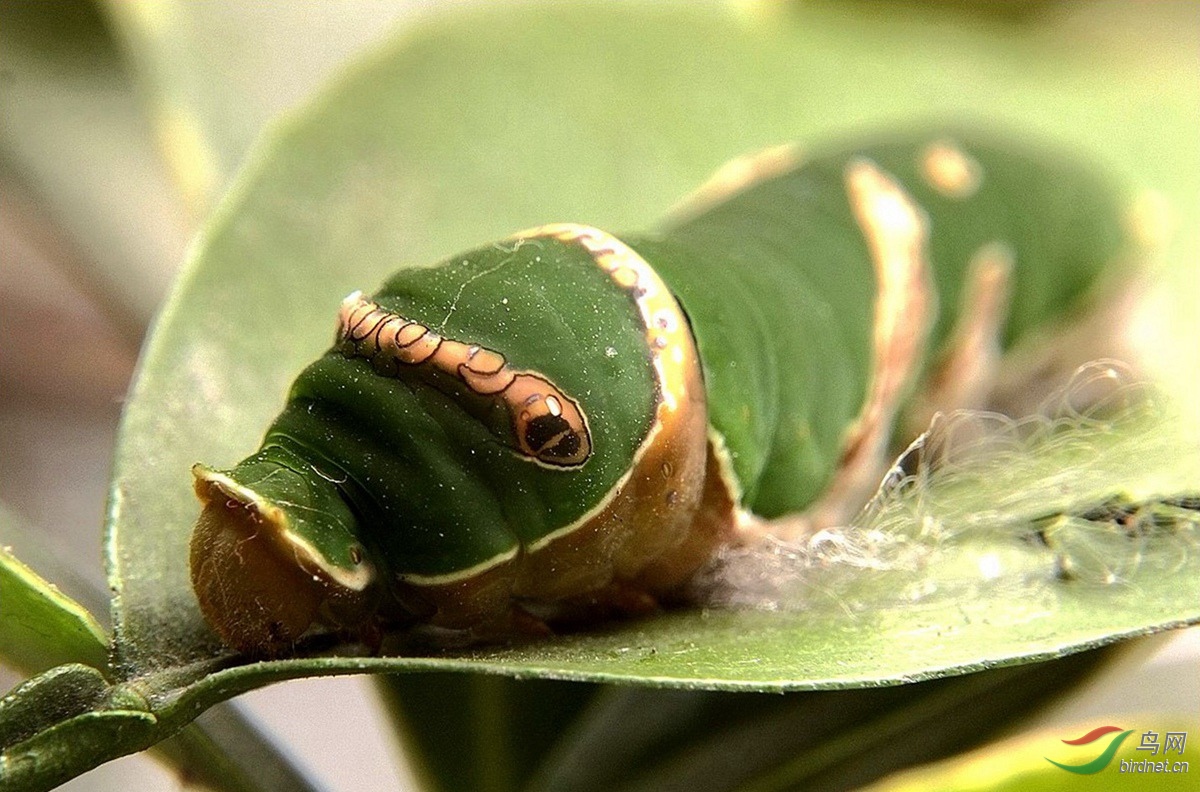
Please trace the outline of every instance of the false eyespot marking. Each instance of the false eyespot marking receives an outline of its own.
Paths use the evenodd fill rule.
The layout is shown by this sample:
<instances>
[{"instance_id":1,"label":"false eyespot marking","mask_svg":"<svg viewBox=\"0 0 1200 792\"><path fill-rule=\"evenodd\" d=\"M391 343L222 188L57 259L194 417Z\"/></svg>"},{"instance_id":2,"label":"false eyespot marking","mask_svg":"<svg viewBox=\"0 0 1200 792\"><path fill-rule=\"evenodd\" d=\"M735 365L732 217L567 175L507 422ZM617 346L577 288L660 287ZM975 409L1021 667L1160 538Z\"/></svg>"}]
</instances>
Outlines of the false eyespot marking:
<instances>
[{"instance_id":1,"label":"false eyespot marking","mask_svg":"<svg viewBox=\"0 0 1200 792\"><path fill-rule=\"evenodd\" d=\"M366 358L380 375L401 378L403 372L449 375L469 394L505 406L509 415L517 452L531 460L555 468L581 467L591 454L591 433L580 405L540 373L512 368L501 352L441 336L427 326L389 311L355 291L343 300L338 317L337 347L344 356Z\"/></svg>"},{"instance_id":2,"label":"false eyespot marking","mask_svg":"<svg viewBox=\"0 0 1200 792\"><path fill-rule=\"evenodd\" d=\"M671 536L670 521L676 513L689 514L688 508L676 508L677 503L696 503L704 477L707 424L706 404L699 358L686 318L668 287L648 262L622 241L598 228L570 223L544 225L518 234L515 239L547 237L582 246L618 287L627 293L638 310L648 353L654 372L657 398L652 423L632 459L628 470L601 502L579 520L552 532L528 547L532 553L584 527L618 523L656 525L660 536Z\"/></svg>"},{"instance_id":3,"label":"false eyespot marking","mask_svg":"<svg viewBox=\"0 0 1200 792\"><path fill-rule=\"evenodd\" d=\"M521 233L517 238L551 237L564 242L581 244L594 258L596 262L620 288L629 293L640 313L655 371L660 400L660 412L672 413L679 409L679 402L688 391L692 368L699 366L693 347L690 331L673 296L651 266L627 245L606 232L587 226L568 223L543 225Z\"/></svg>"}]
</instances>

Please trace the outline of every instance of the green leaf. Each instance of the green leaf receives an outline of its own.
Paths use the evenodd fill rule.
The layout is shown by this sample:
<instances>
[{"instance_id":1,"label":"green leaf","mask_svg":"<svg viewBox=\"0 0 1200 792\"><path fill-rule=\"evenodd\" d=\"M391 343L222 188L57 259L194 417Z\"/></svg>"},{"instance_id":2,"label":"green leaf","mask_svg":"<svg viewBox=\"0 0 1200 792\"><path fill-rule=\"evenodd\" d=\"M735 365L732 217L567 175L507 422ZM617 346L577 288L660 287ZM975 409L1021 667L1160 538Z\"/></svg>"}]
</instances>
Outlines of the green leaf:
<instances>
[{"instance_id":1,"label":"green leaf","mask_svg":"<svg viewBox=\"0 0 1200 792\"><path fill-rule=\"evenodd\" d=\"M1173 153L1175 172L1145 174L1176 194L1188 192L1179 175L1200 172L1189 144L1197 122L1188 110L1196 88L1162 88L1152 126L1130 124L1112 86L1134 87L1146 66L1130 55L1124 72L1075 53L1069 28L1051 42L1029 35L1018 48L996 33L903 21L902 32L881 21L815 11L793 30L741 23L707 11L619 8L482 10L423 25L367 60L268 137L203 236L149 346L126 414L118 452L109 545L120 660L126 673L143 673L221 657L220 648L201 620L187 581L187 532L196 512L186 471L195 460L228 465L252 450L297 370L327 346L337 302L353 288L371 288L396 266L428 262L462 247L548 220L571 219L613 228L644 226L723 157L782 139L814 140L850 124L904 118L927 96L944 96L933 109L964 116L980 112L1062 136L1102 160L1134 164L1127 147ZM805 689L899 682L1049 657L1198 618L1196 579L1186 568L1176 577L1155 576L1139 590L1035 583L1030 591L978 590L928 605L883 604L848 616L839 603L792 612L684 612L516 648L476 650L451 659L298 660L222 672L235 688L297 673L437 667L726 688ZM841 78L847 52L863 73L850 92Z\"/></svg>"},{"instance_id":2,"label":"green leaf","mask_svg":"<svg viewBox=\"0 0 1200 792\"><path fill-rule=\"evenodd\" d=\"M117 692L96 669L77 664L55 667L25 682L0 701L0 777L7 790L48 789L105 761L147 747L151 742L156 718L144 709L145 701L128 691Z\"/></svg>"},{"instance_id":3,"label":"green leaf","mask_svg":"<svg viewBox=\"0 0 1200 792\"><path fill-rule=\"evenodd\" d=\"M5 750L63 721L84 713L100 705L108 689L108 682L98 670L79 664L66 664L48 670L24 682L0 700L0 750Z\"/></svg>"},{"instance_id":4,"label":"green leaf","mask_svg":"<svg viewBox=\"0 0 1200 792\"><path fill-rule=\"evenodd\" d=\"M0 757L3 762L5 789L21 792L50 789L106 761L144 749L153 742L155 719L153 715L144 711L106 710L85 713L56 725L5 751Z\"/></svg>"},{"instance_id":5,"label":"green leaf","mask_svg":"<svg viewBox=\"0 0 1200 792\"><path fill-rule=\"evenodd\" d=\"M34 674L63 663L80 663L102 669L107 667L108 639L104 630L87 610L16 558L7 547L0 547L0 660L27 674ZM0 537L5 541L17 541L16 522L5 510L0 509Z\"/></svg>"},{"instance_id":6,"label":"green leaf","mask_svg":"<svg viewBox=\"0 0 1200 792\"><path fill-rule=\"evenodd\" d=\"M32 786L48 786L124 753L150 747L157 757L186 776L223 792L265 792L316 788L262 734L235 709L227 705L214 706L173 735L155 719L155 731L146 731L144 742L115 742L112 752L103 749L88 755L62 757L53 741L73 738L79 725L58 729L65 721L111 706L112 689L98 668L107 669L107 635L88 611L12 556L6 549L0 549L0 660L30 675L46 671L12 690L0 704L0 752L9 749L13 761L22 765L19 777ZM12 515L0 507L0 542L13 542L43 570L48 571L96 608L105 596L55 562L53 554ZM103 717L93 721L102 730L127 719L140 734L146 719L141 713L129 716ZM37 741L15 748L11 745L37 737ZM70 770L60 769L58 761L65 762Z\"/></svg>"},{"instance_id":7,"label":"green leaf","mask_svg":"<svg viewBox=\"0 0 1200 792\"><path fill-rule=\"evenodd\" d=\"M151 703L138 692L138 685L110 685L98 670L76 663L55 667L19 685L0 701L0 779L5 790L46 790L112 759L148 748L184 777L215 792L302 792L316 787L280 755L275 747L234 709L220 706L211 708L191 723L195 710L183 718L163 719L148 710Z\"/></svg>"}]
</instances>

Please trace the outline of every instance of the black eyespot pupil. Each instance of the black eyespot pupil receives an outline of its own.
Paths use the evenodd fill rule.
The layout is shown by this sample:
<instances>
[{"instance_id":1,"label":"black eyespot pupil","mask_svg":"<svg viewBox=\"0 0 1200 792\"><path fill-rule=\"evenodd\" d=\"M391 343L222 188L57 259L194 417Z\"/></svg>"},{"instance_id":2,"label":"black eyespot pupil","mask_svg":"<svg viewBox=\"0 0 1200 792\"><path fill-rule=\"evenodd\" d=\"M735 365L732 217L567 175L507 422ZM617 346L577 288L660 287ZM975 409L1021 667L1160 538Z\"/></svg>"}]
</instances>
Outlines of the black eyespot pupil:
<instances>
[{"instance_id":1,"label":"black eyespot pupil","mask_svg":"<svg viewBox=\"0 0 1200 792\"><path fill-rule=\"evenodd\" d=\"M560 447L566 448L573 440L575 451L579 446L579 440L571 430L570 424L561 415L557 416L548 414L536 417L529 421L525 428L525 441L529 447L540 454L548 444L558 439L557 443L550 450L549 455L554 456L569 455L569 451L564 454L559 452Z\"/></svg>"},{"instance_id":2,"label":"black eyespot pupil","mask_svg":"<svg viewBox=\"0 0 1200 792\"><path fill-rule=\"evenodd\" d=\"M580 437L575 432L571 432L566 435L556 444L550 449L549 455L562 458L569 458L575 456L580 449L581 445Z\"/></svg>"}]
</instances>

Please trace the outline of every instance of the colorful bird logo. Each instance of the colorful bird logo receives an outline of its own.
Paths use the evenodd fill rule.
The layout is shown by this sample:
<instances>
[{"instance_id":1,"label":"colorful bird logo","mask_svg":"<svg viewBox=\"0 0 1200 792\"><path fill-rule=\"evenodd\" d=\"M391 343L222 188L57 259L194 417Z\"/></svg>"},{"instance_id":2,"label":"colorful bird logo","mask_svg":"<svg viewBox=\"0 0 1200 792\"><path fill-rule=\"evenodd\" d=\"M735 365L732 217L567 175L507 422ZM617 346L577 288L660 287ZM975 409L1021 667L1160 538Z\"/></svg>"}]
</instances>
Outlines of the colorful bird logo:
<instances>
[{"instance_id":1,"label":"colorful bird logo","mask_svg":"<svg viewBox=\"0 0 1200 792\"><path fill-rule=\"evenodd\" d=\"M1093 743L1106 735L1121 732L1110 740L1107 746L1097 757L1090 761L1075 765L1064 764L1045 757L1047 761L1062 769L1075 774L1086 775L1098 773L1108 765L1124 740L1131 734L1133 730L1123 730L1118 727L1109 725L1097 728L1078 738L1071 740L1062 740L1063 743L1070 745L1085 745Z\"/></svg>"}]
</instances>

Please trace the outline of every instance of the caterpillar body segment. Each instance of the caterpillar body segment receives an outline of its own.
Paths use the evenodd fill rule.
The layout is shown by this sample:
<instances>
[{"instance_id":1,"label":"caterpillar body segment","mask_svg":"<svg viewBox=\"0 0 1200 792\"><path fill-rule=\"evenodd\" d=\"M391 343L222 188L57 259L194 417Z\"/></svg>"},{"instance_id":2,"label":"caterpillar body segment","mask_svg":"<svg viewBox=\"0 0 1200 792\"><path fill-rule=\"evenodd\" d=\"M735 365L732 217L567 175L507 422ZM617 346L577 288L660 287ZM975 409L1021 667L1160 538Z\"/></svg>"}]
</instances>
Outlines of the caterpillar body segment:
<instances>
[{"instance_id":1,"label":"caterpillar body segment","mask_svg":"<svg viewBox=\"0 0 1200 792\"><path fill-rule=\"evenodd\" d=\"M974 135L937 134L890 139L789 160L772 153L770 167L746 167L706 187L659 231L615 236L581 224L544 225L424 269L402 269L371 297L353 293L342 304L333 348L300 375L258 453L226 472L196 467L197 491L205 507L193 537L192 577L206 617L230 647L255 654L279 654L315 628L367 635L382 628L426 623L488 640L579 613L634 610L675 595L720 546L748 538L748 528L788 533L841 519L874 489L899 415L917 391L935 401L960 401L985 386L998 356L1032 332L1085 307L1089 293L1123 251L1120 195L1084 168Z\"/></svg>"}]
</instances>

